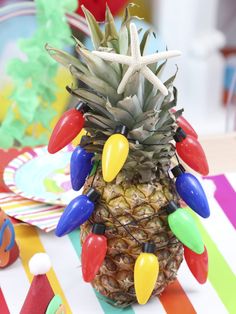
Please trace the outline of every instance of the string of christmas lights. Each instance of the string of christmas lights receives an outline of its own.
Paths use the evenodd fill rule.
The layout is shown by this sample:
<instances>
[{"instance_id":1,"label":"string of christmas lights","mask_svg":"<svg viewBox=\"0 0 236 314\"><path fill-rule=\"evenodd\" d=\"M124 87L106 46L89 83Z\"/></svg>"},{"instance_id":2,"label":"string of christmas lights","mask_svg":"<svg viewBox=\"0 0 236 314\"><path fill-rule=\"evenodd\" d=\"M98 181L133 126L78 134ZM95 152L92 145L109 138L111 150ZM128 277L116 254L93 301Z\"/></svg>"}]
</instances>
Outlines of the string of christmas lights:
<instances>
[{"instance_id":1,"label":"string of christmas lights","mask_svg":"<svg viewBox=\"0 0 236 314\"><path fill-rule=\"evenodd\" d=\"M144 220L149 220L157 216L161 216L164 214L166 214L166 209L165 207L161 210L158 211L158 213L153 214L149 216L141 218L137 220L133 220L128 223L124 224L121 223L117 217L112 214L110 210L105 207L105 208L113 218L115 220L118 222L119 226L106 226L106 230L108 231L114 229L120 228L124 228L127 233L141 246L143 245L140 241L135 238L134 236L126 227L130 225L133 226L133 225L137 226L139 222L143 221ZM173 243L172 240L174 237L170 238L170 239L167 244L158 246L156 249L156 251L160 250L166 247L167 246L175 245L180 242L178 241L177 241ZM98 170L100 163L100 161L99 161L91 183L89 188L93 188L94 182L95 181ZM94 222L90 219L88 219L88 220L92 226L95 224L97 223L95 222ZM105 222L102 223L105 225Z\"/></svg>"},{"instance_id":2,"label":"string of christmas lights","mask_svg":"<svg viewBox=\"0 0 236 314\"><path fill-rule=\"evenodd\" d=\"M170 245L176 245L180 242L184 244L185 257L191 271L197 280L201 283L205 282L207 275L207 251L194 220L187 209L182 207L175 201L167 199L166 205L158 213L124 224L115 216L104 203L103 206L118 225L106 226L106 222L93 222L91 217L100 199L98 191L93 187L100 165L102 169L103 178L106 183L114 180L123 167L129 155L129 143L134 142L134 145L151 146L161 146L161 143L149 144L138 142L130 137L128 128L124 125L118 125L106 140L102 150L101 160L94 164L94 154L86 152L86 146L93 144L93 139L85 144L81 143L74 151L71 158L71 180L73 189L78 190L83 186L87 178L92 172L93 178L90 186L86 193L77 197L69 203L61 217L56 230L56 236L62 236L72 231L88 220L92 227L91 233L86 237L82 249L82 264L84 281L90 282L95 278L105 258L107 250L107 243L106 232L115 228L123 228L128 235L135 241L142 250L135 262L134 273L134 283L137 299L140 304L145 304L152 294L159 272L158 251ZM175 185L176 189L170 185L177 200L181 198L190 208L201 216L205 218L210 216L209 206L204 192L199 181L191 174L186 172L177 155L192 168L202 174L208 174L208 166L204 152L197 138L197 134L186 119L177 118L178 127L173 138L175 141L177 165L173 168L168 170L167 175ZM164 245L157 245L151 241L143 243L132 234L131 227L138 226L139 222L145 219L151 219L156 216L167 215L167 221L172 232L178 240L174 243L170 240ZM85 120L83 114L88 110L87 105L81 104L74 109L64 114L57 124L50 141L49 152L55 152L62 147L62 143L58 144L64 132L68 132L68 128L73 127L75 121L79 122L72 135L63 140L63 145L74 138L82 128ZM111 127L96 117L92 117L108 127L107 131L112 131ZM170 178L170 170L174 177Z\"/></svg>"}]
</instances>

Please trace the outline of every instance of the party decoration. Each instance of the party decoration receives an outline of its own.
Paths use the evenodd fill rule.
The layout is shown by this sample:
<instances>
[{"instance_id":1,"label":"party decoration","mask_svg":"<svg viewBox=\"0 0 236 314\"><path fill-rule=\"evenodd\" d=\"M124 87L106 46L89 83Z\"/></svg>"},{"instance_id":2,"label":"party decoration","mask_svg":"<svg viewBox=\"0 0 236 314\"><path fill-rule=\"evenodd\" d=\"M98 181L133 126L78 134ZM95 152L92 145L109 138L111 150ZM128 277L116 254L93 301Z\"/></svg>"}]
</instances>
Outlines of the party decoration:
<instances>
[{"instance_id":1,"label":"party decoration","mask_svg":"<svg viewBox=\"0 0 236 314\"><path fill-rule=\"evenodd\" d=\"M135 290L137 298L139 304L146 304L151 295L158 277L159 269L159 265L158 260L155 254L155 245L152 243L144 243L142 252L137 259L135 263L134 272L134 280Z\"/></svg>"},{"instance_id":2,"label":"party decoration","mask_svg":"<svg viewBox=\"0 0 236 314\"><path fill-rule=\"evenodd\" d=\"M104 236L106 227L104 224L96 223L93 225L92 232L86 238L83 244L82 249L82 253L81 257L82 263L82 272L84 281L89 282L93 281L101 266L105 258L107 250L107 238Z\"/></svg>"},{"instance_id":3,"label":"party decoration","mask_svg":"<svg viewBox=\"0 0 236 314\"><path fill-rule=\"evenodd\" d=\"M65 112L59 120L56 125L52 133L49 141L48 148L49 153L55 153L63 148L67 145L79 134L82 129L84 125L84 119L83 115L86 110L87 110L87 106L84 102L80 102L76 107Z\"/></svg>"},{"instance_id":4,"label":"party decoration","mask_svg":"<svg viewBox=\"0 0 236 314\"><path fill-rule=\"evenodd\" d=\"M55 234L60 237L71 232L72 231L77 228L86 221L87 221L93 212L95 207L95 203L99 197L99 193L97 191L92 188L90 188L88 192L84 195L81 195L72 200L66 208L63 213L59 221L56 229Z\"/></svg>"},{"instance_id":5,"label":"party decoration","mask_svg":"<svg viewBox=\"0 0 236 314\"><path fill-rule=\"evenodd\" d=\"M181 52L177 50L171 50L163 52L159 52L148 56L141 56L139 40L138 36L138 32L135 23L130 23L131 56L124 55L101 51L93 51L94 54L104 60L112 62L117 62L123 64L130 66L129 67L122 79L118 87L117 91L118 95L123 93L127 84L134 73L138 71L161 92L164 96L168 96L168 90L158 77L153 74L148 65L153 64L157 62L181 55Z\"/></svg>"},{"instance_id":6,"label":"party decoration","mask_svg":"<svg viewBox=\"0 0 236 314\"><path fill-rule=\"evenodd\" d=\"M51 262L49 256L45 253L37 253L29 260L29 268L31 273L34 277L32 281L27 295L24 303L20 312L20 314L32 314L30 313L38 314L47 313L45 314L62 313L66 312L57 312L61 306L61 302L57 302L57 308L50 303L52 302L55 306L55 296L49 281L46 274L51 268ZM52 307L55 312L52 312Z\"/></svg>"},{"instance_id":7,"label":"party decoration","mask_svg":"<svg viewBox=\"0 0 236 314\"><path fill-rule=\"evenodd\" d=\"M15 241L15 233L14 228L12 223L5 213L4 213L2 209L0 207L0 269L8 266L15 262L16 260L19 256L19 249L16 242Z\"/></svg>"},{"instance_id":8,"label":"party decoration","mask_svg":"<svg viewBox=\"0 0 236 314\"><path fill-rule=\"evenodd\" d=\"M15 86L10 97L13 105L8 109L4 120L0 128L0 147L8 148L19 143L23 146L33 146L46 144L48 139L48 130L56 112L51 105L56 100L55 93L57 86L54 79L58 69L58 65L50 60L43 48L47 42L61 48L67 43L72 44L70 28L65 18L65 13L75 10L77 4L75 0L70 0L66 1L60 0L51 0L49 5L48 1L40 0L35 0L36 10L37 28L31 38L23 39L19 40L19 48L25 57L22 59L12 59L7 66L7 71ZM29 125L34 125L34 128L43 127L40 136L32 135L28 135Z\"/></svg>"},{"instance_id":9,"label":"party decoration","mask_svg":"<svg viewBox=\"0 0 236 314\"><path fill-rule=\"evenodd\" d=\"M89 13L93 14L93 15L96 19L97 20L102 22L105 18L106 6L107 4L113 15L116 15L124 6L128 1L129 0L120 0L116 1L112 0L100 0L96 1L86 0L80 0L79 2L79 6L77 11L80 15L84 15L84 6L88 11Z\"/></svg>"},{"instance_id":10,"label":"party decoration","mask_svg":"<svg viewBox=\"0 0 236 314\"><path fill-rule=\"evenodd\" d=\"M176 178L175 186L176 184L176 189L181 198L184 200L187 205L197 213L204 218L208 218L210 215L210 211L209 206L206 195L200 183L196 177L189 173L185 173L185 169L184 169L183 165L174 167L171 171Z\"/></svg>"},{"instance_id":11,"label":"party decoration","mask_svg":"<svg viewBox=\"0 0 236 314\"><path fill-rule=\"evenodd\" d=\"M176 119L178 126L182 128L186 134L191 135L191 136L196 138L197 139L198 139L198 135L191 125L183 116L180 116ZM172 108L170 111L172 112L170 113L175 113L176 111L176 110Z\"/></svg>"},{"instance_id":12,"label":"party decoration","mask_svg":"<svg viewBox=\"0 0 236 314\"><path fill-rule=\"evenodd\" d=\"M204 250L204 245L201 236L193 219L186 209L182 208L179 207L175 202L171 201L168 205L166 209L169 214L168 219L168 221L170 228L177 238L185 245L193 251L198 254L202 254Z\"/></svg>"},{"instance_id":13,"label":"party decoration","mask_svg":"<svg viewBox=\"0 0 236 314\"><path fill-rule=\"evenodd\" d=\"M186 135L182 128L179 127L176 132L177 133L173 136L176 142L176 149L178 154L183 161L194 170L198 172L203 175L207 175L209 173L209 169L207 160L204 152L202 147L196 138L195 138L190 135Z\"/></svg>"},{"instance_id":14,"label":"party decoration","mask_svg":"<svg viewBox=\"0 0 236 314\"><path fill-rule=\"evenodd\" d=\"M63 305L61 297L59 295L55 295L51 301L50 302L48 306L45 314L66 314L66 310L64 305Z\"/></svg>"},{"instance_id":15,"label":"party decoration","mask_svg":"<svg viewBox=\"0 0 236 314\"><path fill-rule=\"evenodd\" d=\"M52 210L51 222L48 221L50 226L54 219L53 225L55 226L55 218L59 217L62 207L60 211L60 206L66 206L69 200L78 195L72 188L70 184L70 176L68 162L71 156L71 147L69 144L64 150L58 153L56 159L47 152L47 147L45 146L35 148L21 154L11 161L5 169L3 174L4 182L11 191L24 198L36 201L42 204L35 204L41 209L48 207L47 215L50 215L50 206ZM20 199L18 196L18 208L10 211L12 214L27 220L29 219L33 224L39 227L38 223L47 228L47 221L38 215L34 216L35 220L31 215L34 210L33 206L29 206L25 200L20 204ZM58 208L58 212L56 215L56 207L53 207L52 204L60 205ZM11 195L8 200L14 199L14 195ZM25 205L25 211L21 207L23 206ZM37 180L32 180L32 178L37 178ZM4 210L8 210L4 206Z\"/></svg>"},{"instance_id":16,"label":"party decoration","mask_svg":"<svg viewBox=\"0 0 236 314\"><path fill-rule=\"evenodd\" d=\"M101 27L89 11L83 8L91 34L92 52L77 39L76 47L79 57L76 62L67 55L67 62L73 75L79 80L78 86L68 89L73 96L88 103L89 110L84 116L85 120L84 129L90 135L84 137L80 144L87 152L96 154L97 165L87 178L84 184L85 195L91 187L101 194L95 205L93 201L89 203L89 209L82 205L88 201L86 195L78 196L67 207L58 225L56 233L60 236L80 226L81 242L87 248L87 234L92 244L91 226L97 223L106 225L107 250L104 262L95 275L96 266L91 270L93 285L100 293L114 302L115 306L126 307L138 301L142 304L146 303L151 296L158 296L175 279L183 257L183 243L198 253L203 253L204 245L193 219L186 209L181 209L175 204L174 208L166 208L166 203L179 198L173 180L167 170L173 168L172 161L177 150L172 141L178 127L176 118L183 113L180 109L174 116L170 110L177 105L177 90L173 84L177 71L163 83L159 78L165 67L165 59L179 55L179 51L166 51L166 45L156 53L146 49L151 36L158 41L159 36L153 35L149 30L137 32L136 26L132 22L137 20L130 15L129 6L125 11L121 25L118 29L109 9L106 10L105 28ZM64 53L55 48L50 48L53 58L60 61L60 56ZM156 255L160 250L161 266L158 273L158 261ZM141 247L144 240L150 244L141 253ZM90 260L87 254L87 262L90 266ZM155 250L150 243L155 243ZM152 44L153 49L159 46ZM184 142L189 140L180 138Z\"/></svg>"},{"instance_id":17,"label":"party decoration","mask_svg":"<svg viewBox=\"0 0 236 314\"><path fill-rule=\"evenodd\" d=\"M92 169L93 168L92 159L94 155L93 153L89 153L84 149L79 146L74 150L72 154L70 164L70 172L71 178L72 188L76 191L80 190L83 186L88 175Z\"/></svg>"},{"instance_id":18,"label":"party decoration","mask_svg":"<svg viewBox=\"0 0 236 314\"><path fill-rule=\"evenodd\" d=\"M208 255L206 247L204 247L204 252L201 254L197 254L188 248L189 247L184 246L184 256L187 264L191 272L195 278L200 284L204 284L206 282L208 274Z\"/></svg>"},{"instance_id":19,"label":"party decoration","mask_svg":"<svg viewBox=\"0 0 236 314\"><path fill-rule=\"evenodd\" d=\"M106 142L103 149L102 156L102 165L103 177L106 182L110 182L115 178L122 168L128 156L129 150L129 144L127 139L128 129L124 126L118 126L115 130L113 136L112 134Z\"/></svg>"}]
</instances>

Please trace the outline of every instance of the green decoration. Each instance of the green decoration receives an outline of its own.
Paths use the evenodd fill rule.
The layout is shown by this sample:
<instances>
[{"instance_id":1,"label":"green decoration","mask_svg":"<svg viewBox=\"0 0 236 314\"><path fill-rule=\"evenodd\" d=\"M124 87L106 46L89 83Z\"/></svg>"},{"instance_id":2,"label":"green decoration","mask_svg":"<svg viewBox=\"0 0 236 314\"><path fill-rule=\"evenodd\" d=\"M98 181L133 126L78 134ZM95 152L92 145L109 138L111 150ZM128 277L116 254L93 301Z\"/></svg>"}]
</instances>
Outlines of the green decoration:
<instances>
[{"instance_id":1,"label":"green decoration","mask_svg":"<svg viewBox=\"0 0 236 314\"><path fill-rule=\"evenodd\" d=\"M100 163L100 160L95 160L93 166L93 167L89 175L90 176L94 176L96 174L98 167Z\"/></svg>"},{"instance_id":2,"label":"green decoration","mask_svg":"<svg viewBox=\"0 0 236 314\"><path fill-rule=\"evenodd\" d=\"M47 310L46 309L46 314L55 314L59 308L62 304L62 301L60 296L59 295L55 295L49 304Z\"/></svg>"},{"instance_id":3,"label":"green decoration","mask_svg":"<svg viewBox=\"0 0 236 314\"><path fill-rule=\"evenodd\" d=\"M55 94L57 87L54 79L58 69L58 64L50 58L45 49L45 44L48 42L61 49L65 44L72 44L71 31L65 17L65 13L75 11L78 3L77 0L35 0L36 8L37 29L31 38L19 40L19 46L21 50L25 55L25 61L17 58L11 60L7 67L7 72L12 79L15 87L10 97L12 103L0 127L0 147L8 148L14 145L31 146L46 144L48 140L50 123L56 112L51 105L56 99ZM27 135L27 129L31 124L36 129L40 124L46 129L40 136L36 136L33 130L32 135Z\"/></svg>"},{"instance_id":4,"label":"green decoration","mask_svg":"<svg viewBox=\"0 0 236 314\"><path fill-rule=\"evenodd\" d=\"M178 208L178 209L172 212L168 217L168 221L170 228L174 234L182 243L193 251L198 254L202 254L204 251L204 244L201 237L200 233L193 218L192 217L185 208Z\"/></svg>"}]
</instances>

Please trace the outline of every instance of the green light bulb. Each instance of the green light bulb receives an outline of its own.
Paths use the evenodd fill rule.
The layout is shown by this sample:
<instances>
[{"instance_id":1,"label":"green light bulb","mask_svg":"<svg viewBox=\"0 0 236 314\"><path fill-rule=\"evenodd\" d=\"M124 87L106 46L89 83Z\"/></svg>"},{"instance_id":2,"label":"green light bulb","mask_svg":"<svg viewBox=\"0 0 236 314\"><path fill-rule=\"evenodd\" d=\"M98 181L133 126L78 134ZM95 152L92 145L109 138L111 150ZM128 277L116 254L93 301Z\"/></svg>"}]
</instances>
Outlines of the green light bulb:
<instances>
[{"instance_id":1,"label":"green light bulb","mask_svg":"<svg viewBox=\"0 0 236 314\"><path fill-rule=\"evenodd\" d=\"M167 207L167 212L169 213L168 217L168 221L170 228L174 234L182 243L193 251L198 254L202 254L204 251L204 244L202 240L201 236L197 227L194 220L191 216L187 211L187 210L183 208L179 208L172 200Z\"/></svg>"}]
</instances>

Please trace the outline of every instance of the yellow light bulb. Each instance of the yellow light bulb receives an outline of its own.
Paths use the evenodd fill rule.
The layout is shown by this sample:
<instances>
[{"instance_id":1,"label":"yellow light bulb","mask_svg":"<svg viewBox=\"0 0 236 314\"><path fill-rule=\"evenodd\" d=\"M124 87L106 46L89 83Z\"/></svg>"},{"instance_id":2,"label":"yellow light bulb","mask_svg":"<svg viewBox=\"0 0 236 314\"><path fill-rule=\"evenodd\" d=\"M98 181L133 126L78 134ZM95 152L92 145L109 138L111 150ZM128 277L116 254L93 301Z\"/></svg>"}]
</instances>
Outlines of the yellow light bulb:
<instances>
[{"instance_id":1,"label":"yellow light bulb","mask_svg":"<svg viewBox=\"0 0 236 314\"><path fill-rule=\"evenodd\" d=\"M152 253L143 252L139 256L136 261L134 269L134 281L136 296L139 304L146 304L150 297L152 293L156 283L158 277L159 269L159 265L157 257Z\"/></svg>"},{"instance_id":2,"label":"yellow light bulb","mask_svg":"<svg viewBox=\"0 0 236 314\"><path fill-rule=\"evenodd\" d=\"M103 177L106 182L110 182L115 178L122 168L128 156L129 150L129 143L127 139L123 134L118 133L110 136L106 142L103 149L102 158L102 169Z\"/></svg>"}]
</instances>

